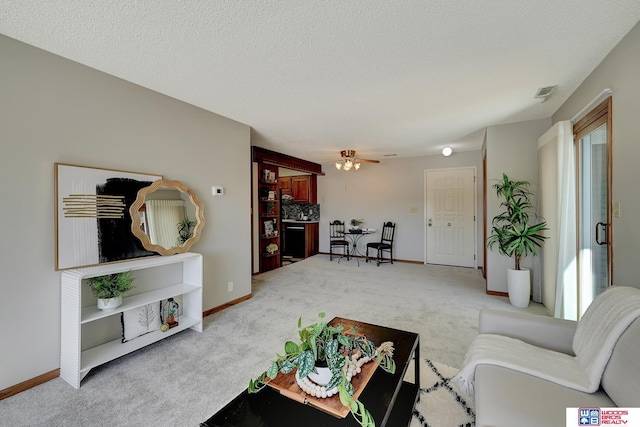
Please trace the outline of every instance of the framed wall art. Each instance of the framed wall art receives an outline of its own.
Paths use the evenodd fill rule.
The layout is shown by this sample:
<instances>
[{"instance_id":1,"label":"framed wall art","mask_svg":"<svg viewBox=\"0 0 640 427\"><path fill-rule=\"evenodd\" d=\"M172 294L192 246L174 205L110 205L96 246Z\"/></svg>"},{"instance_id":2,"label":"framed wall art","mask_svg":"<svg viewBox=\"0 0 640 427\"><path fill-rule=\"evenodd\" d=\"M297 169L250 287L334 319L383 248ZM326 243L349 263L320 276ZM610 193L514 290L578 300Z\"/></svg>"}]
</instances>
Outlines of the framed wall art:
<instances>
[{"instance_id":1,"label":"framed wall art","mask_svg":"<svg viewBox=\"0 0 640 427\"><path fill-rule=\"evenodd\" d=\"M136 199L138 191L156 181L162 179L162 175L155 175L55 163L55 176L56 270L82 267L153 255L157 253L146 251L131 231L131 222L129 208Z\"/></svg>"}]
</instances>

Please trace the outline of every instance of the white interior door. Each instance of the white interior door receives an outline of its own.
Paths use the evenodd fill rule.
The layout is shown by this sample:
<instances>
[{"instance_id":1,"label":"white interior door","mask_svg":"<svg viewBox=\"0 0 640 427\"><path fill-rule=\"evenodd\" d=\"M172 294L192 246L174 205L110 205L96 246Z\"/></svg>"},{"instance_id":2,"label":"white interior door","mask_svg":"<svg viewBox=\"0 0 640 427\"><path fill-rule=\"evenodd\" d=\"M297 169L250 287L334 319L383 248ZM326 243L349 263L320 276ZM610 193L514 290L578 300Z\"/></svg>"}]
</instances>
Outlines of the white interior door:
<instances>
[{"instance_id":1,"label":"white interior door","mask_svg":"<svg viewBox=\"0 0 640 427\"><path fill-rule=\"evenodd\" d=\"M438 264L467 267L476 267L476 217L475 184L476 168L470 168L452 169L430 170L425 171L425 243L426 253L425 262L431 264Z\"/></svg>"}]
</instances>

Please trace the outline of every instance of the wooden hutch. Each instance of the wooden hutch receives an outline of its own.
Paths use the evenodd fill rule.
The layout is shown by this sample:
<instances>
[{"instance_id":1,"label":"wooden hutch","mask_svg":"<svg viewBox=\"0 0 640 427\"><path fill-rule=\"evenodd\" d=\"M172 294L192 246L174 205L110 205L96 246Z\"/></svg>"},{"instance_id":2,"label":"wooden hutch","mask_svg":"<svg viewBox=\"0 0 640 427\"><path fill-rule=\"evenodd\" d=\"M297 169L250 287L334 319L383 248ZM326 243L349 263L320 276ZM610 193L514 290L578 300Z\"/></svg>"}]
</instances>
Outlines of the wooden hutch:
<instances>
[{"instance_id":1,"label":"wooden hutch","mask_svg":"<svg viewBox=\"0 0 640 427\"><path fill-rule=\"evenodd\" d=\"M281 246L282 227L280 215L280 205L279 176L278 171L280 167L312 174L310 180L313 184L314 190L317 175L324 175L320 164L315 163L258 147L252 145L252 161L257 163L257 176L253 177L252 183L257 186L257 207L253 206L253 212L257 212L258 218L258 253L260 258L259 267L260 273L281 267ZM272 244L278 248L274 250Z\"/></svg>"}]
</instances>

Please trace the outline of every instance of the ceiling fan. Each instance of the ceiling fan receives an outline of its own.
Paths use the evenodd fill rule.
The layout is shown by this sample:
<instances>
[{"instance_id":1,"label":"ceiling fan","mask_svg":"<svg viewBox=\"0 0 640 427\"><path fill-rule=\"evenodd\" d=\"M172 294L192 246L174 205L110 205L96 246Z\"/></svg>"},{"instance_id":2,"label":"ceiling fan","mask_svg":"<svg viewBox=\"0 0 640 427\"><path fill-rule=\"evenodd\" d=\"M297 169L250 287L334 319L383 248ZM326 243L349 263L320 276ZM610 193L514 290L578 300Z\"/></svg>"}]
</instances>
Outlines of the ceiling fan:
<instances>
[{"instance_id":1,"label":"ceiling fan","mask_svg":"<svg viewBox=\"0 0 640 427\"><path fill-rule=\"evenodd\" d=\"M338 170L345 169L343 170L348 171L353 168L357 171L360 167L360 164L364 162L373 163L381 163L377 160L363 159L355 158L355 150L342 150L340 153L343 159L335 164L335 165Z\"/></svg>"}]
</instances>

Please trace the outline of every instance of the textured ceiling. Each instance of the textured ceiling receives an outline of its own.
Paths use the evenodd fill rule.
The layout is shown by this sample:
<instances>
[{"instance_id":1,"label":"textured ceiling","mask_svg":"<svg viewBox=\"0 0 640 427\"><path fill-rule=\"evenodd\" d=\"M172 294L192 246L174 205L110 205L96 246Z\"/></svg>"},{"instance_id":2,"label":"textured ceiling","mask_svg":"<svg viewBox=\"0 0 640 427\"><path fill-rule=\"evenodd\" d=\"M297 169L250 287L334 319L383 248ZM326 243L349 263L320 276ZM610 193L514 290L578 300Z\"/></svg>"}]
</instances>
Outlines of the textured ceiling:
<instances>
[{"instance_id":1,"label":"textured ceiling","mask_svg":"<svg viewBox=\"0 0 640 427\"><path fill-rule=\"evenodd\" d=\"M396 1L388 0L176 1L0 0L0 33L251 126L253 143L321 163L338 158L340 149L354 149L363 157L378 159L395 152L399 156L431 155L449 144L459 151L479 149L485 126L551 116L625 34L640 20L639 0L489 0L473 1L451 0ZM545 104L533 98L538 88L558 84L558 88Z\"/></svg>"}]
</instances>

